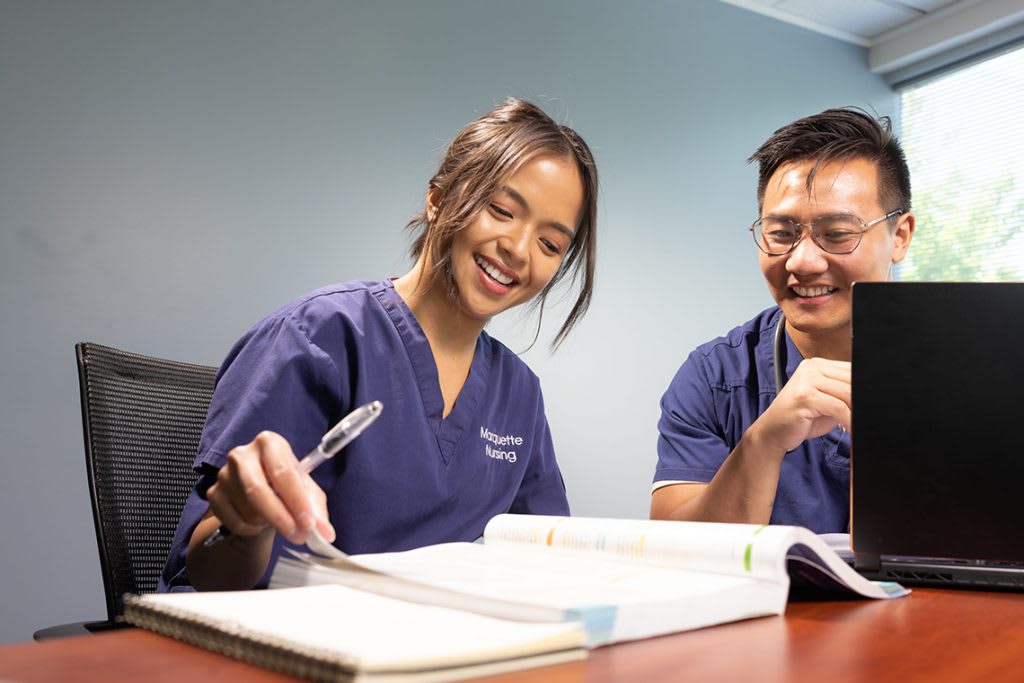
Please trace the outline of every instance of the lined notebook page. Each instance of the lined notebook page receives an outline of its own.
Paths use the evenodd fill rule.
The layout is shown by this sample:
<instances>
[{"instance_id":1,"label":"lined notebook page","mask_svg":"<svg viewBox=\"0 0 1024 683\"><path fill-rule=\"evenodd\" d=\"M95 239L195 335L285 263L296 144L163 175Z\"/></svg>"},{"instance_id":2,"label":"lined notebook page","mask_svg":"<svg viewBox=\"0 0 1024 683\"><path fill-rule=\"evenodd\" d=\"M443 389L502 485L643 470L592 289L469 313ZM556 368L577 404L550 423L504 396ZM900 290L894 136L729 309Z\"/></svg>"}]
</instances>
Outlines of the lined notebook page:
<instances>
[{"instance_id":1,"label":"lined notebook page","mask_svg":"<svg viewBox=\"0 0 1024 683\"><path fill-rule=\"evenodd\" d=\"M413 604L333 584L289 589L225 592L154 594L133 599L138 608L159 611L178 618L186 618L237 636L243 640L310 652L319 651L335 660L347 660L356 671L426 669L565 650L582 646L585 636L577 623L533 623L504 620L447 608Z\"/></svg>"}]
</instances>

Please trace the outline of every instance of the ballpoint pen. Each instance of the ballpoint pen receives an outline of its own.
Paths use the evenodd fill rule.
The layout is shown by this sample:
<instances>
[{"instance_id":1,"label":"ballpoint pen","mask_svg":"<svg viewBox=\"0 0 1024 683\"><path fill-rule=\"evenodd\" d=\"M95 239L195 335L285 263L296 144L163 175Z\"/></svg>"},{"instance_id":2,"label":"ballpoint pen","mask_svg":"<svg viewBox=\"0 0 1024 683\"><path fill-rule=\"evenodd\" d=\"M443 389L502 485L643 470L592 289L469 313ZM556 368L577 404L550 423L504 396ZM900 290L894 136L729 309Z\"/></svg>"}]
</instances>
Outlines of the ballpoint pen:
<instances>
[{"instance_id":1,"label":"ballpoint pen","mask_svg":"<svg viewBox=\"0 0 1024 683\"><path fill-rule=\"evenodd\" d=\"M310 452L297 463L297 468L300 473L308 474L318 466L338 453L379 417L383 407L381 401L373 401L357 408L347 415L323 436L317 447ZM204 543L204 547L210 547L231 535L231 530L222 524Z\"/></svg>"}]
</instances>

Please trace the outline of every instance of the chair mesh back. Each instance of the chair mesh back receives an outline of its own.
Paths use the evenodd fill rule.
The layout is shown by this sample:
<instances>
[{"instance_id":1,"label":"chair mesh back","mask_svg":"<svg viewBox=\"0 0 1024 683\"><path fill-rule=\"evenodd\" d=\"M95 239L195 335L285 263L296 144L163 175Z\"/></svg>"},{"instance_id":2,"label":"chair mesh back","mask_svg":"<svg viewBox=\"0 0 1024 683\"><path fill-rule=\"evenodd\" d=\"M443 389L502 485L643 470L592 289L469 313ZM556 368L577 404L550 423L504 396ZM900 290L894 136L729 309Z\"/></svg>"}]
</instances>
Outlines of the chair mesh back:
<instances>
[{"instance_id":1,"label":"chair mesh back","mask_svg":"<svg viewBox=\"0 0 1024 683\"><path fill-rule=\"evenodd\" d=\"M153 592L165 562L182 509L196 480L193 465L211 397L216 368L136 355L89 342L76 345L80 383L87 466L109 618L111 621L122 612L122 594Z\"/></svg>"}]
</instances>

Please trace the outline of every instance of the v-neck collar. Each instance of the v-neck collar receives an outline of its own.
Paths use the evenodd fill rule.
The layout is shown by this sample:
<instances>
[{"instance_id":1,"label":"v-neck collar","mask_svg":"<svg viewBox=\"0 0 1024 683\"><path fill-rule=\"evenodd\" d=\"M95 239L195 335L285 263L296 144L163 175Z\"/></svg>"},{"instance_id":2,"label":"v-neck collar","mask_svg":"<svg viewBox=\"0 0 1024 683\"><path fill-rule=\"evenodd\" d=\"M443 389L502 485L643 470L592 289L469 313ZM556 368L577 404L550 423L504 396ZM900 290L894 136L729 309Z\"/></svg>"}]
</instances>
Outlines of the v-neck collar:
<instances>
[{"instance_id":1,"label":"v-neck collar","mask_svg":"<svg viewBox=\"0 0 1024 683\"><path fill-rule=\"evenodd\" d=\"M470 369L466 380L449 415L443 418L444 402L440 387L436 363L428 340L421 326L408 306L395 289L392 281L384 281L384 287L377 292L377 297L395 326L406 348L416 379L424 409L425 419L436 437L440 456L445 464L449 463L459 441L478 414L491 365L491 356L486 347L484 331L478 336Z\"/></svg>"}]
</instances>

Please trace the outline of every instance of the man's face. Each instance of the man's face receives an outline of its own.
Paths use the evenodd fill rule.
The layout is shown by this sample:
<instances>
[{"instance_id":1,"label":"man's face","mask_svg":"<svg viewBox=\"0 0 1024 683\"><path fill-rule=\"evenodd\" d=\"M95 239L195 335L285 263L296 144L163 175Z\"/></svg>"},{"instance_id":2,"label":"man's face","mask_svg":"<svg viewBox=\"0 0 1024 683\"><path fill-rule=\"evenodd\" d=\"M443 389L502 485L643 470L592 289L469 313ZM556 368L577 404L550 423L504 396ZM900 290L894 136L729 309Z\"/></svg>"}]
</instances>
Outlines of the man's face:
<instances>
[{"instance_id":1,"label":"man's face","mask_svg":"<svg viewBox=\"0 0 1024 683\"><path fill-rule=\"evenodd\" d=\"M830 254L821 249L813 240L808 229L804 227L802 237L787 255L771 256L759 251L759 262L772 296L782 309L791 328L801 334L827 336L831 333L848 334L851 320L852 295L851 288L854 282L886 280L890 278L892 265L904 259L913 233L914 221L912 214L902 214L893 230L891 221L885 221L866 230L857 249L849 254ZM784 164L770 178L765 189L761 217L773 216L807 224L822 216L845 214L867 223L894 209L879 204L878 174L875 162L859 159L830 162L819 166L810 194L807 190L807 177L815 162L811 160Z\"/></svg>"}]
</instances>

